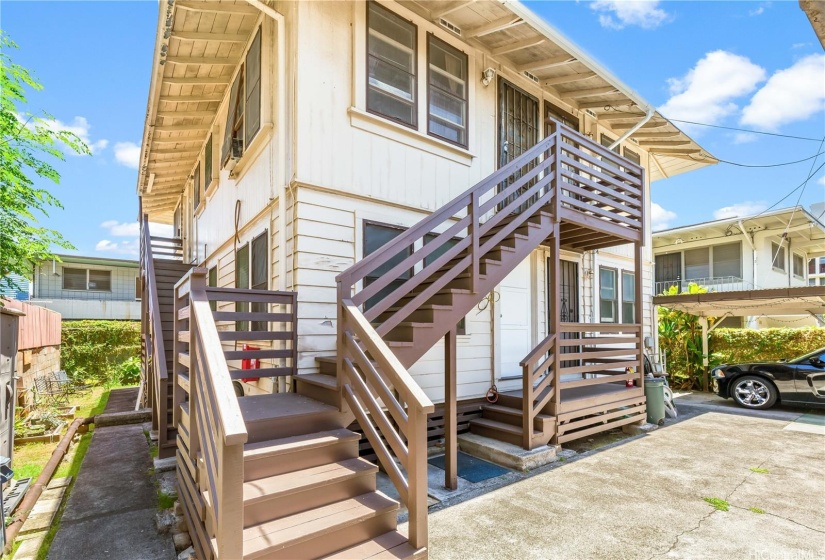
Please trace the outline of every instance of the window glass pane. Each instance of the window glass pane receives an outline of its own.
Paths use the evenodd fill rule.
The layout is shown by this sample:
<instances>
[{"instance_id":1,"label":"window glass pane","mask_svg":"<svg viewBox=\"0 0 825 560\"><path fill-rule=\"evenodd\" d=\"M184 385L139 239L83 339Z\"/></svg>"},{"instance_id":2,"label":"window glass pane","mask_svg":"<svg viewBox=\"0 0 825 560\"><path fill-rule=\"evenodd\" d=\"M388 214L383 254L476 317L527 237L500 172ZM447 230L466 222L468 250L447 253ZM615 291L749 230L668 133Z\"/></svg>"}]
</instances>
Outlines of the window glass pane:
<instances>
[{"instance_id":1,"label":"window glass pane","mask_svg":"<svg viewBox=\"0 0 825 560\"><path fill-rule=\"evenodd\" d=\"M204 185L207 189L211 183L213 176L213 169L212 165L213 155L213 137L210 135L205 147L204 158Z\"/></svg>"},{"instance_id":2,"label":"window glass pane","mask_svg":"<svg viewBox=\"0 0 825 560\"><path fill-rule=\"evenodd\" d=\"M415 71L416 55L416 30L415 26L375 3L368 2L368 82L367 109L412 126L416 125Z\"/></svg>"},{"instance_id":3,"label":"window glass pane","mask_svg":"<svg viewBox=\"0 0 825 560\"><path fill-rule=\"evenodd\" d=\"M224 132L224 140L221 151L221 162L224 166L232 154L233 125L237 111L237 107L239 100L239 93L241 89L243 70L240 70L236 76L231 89L230 100Z\"/></svg>"},{"instance_id":4,"label":"window glass pane","mask_svg":"<svg viewBox=\"0 0 825 560\"><path fill-rule=\"evenodd\" d=\"M268 285L267 270L268 266L267 251L267 234L266 230L263 234L255 238L251 244L251 287L254 289L267 289Z\"/></svg>"},{"instance_id":5,"label":"window glass pane","mask_svg":"<svg viewBox=\"0 0 825 560\"><path fill-rule=\"evenodd\" d=\"M64 267L62 272L63 276L63 289L68 290L87 290L87 273L86 269L80 269L66 268Z\"/></svg>"},{"instance_id":6,"label":"window glass pane","mask_svg":"<svg viewBox=\"0 0 825 560\"><path fill-rule=\"evenodd\" d=\"M793 254L793 273L795 276L802 277L804 276L804 260L802 256L798 254Z\"/></svg>"},{"instance_id":7,"label":"window glass pane","mask_svg":"<svg viewBox=\"0 0 825 560\"><path fill-rule=\"evenodd\" d=\"M247 147L260 129L261 81L261 31L259 29L251 45L246 58L246 97L245 118L246 120L244 128L245 132L244 143Z\"/></svg>"},{"instance_id":8,"label":"window glass pane","mask_svg":"<svg viewBox=\"0 0 825 560\"><path fill-rule=\"evenodd\" d=\"M201 192L200 164L195 168L193 184L194 202L194 208L196 209L200 206Z\"/></svg>"},{"instance_id":9,"label":"window glass pane","mask_svg":"<svg viewBox=\"0 0 825 560\"><path fill-rule=\"evenodd\" d=\"M632 324L636 322L635 313L635 278L634 274L626 272L622 272L622 322Z\"/></svg>"},{"instance_id":10,"label":"window glass pane","mask_svg":"<svg viewBox=\"0 0 825 560\"><path fill-rule=\"evenodd\" d=\"M719 245L713 246L713 277L717 278L724 277L729 277L742 278L741 243L737 242L732 244Z\"/></svg>"},{"instance_id":11,"label":"window glass pane","mask_svg":"<svg viewBox=\"0 0 825 560\"><path fill-rule=\"evenodd\" d=\"M613 144L616 139L611 138L604 134L600 134L600 144L606 148ZM621 149L620 145L618 145L611 150L619 154Z\"/></svg>"},{"instance_id":12,"label":"window glass pane","mask_svg":"<svg viewBox=\"0 0 825 560\"><path fill-rule=\"evenodd\" d=\"M461 145L467 145L466 125L467 121L467 55L429 34L428 56L429 60L429 133Z\"/></svg>"},{"instance_id":13,"label":"window glass pane","mask_svg":"<svg viewBox=\"0 0 825 560\"><path fill-rule=\"evenodd\" d=\"M617 322L617 300L616 277L616 271L608 269L600 268L599 278L600 280L600 322L611 323Z\"/></svg>"},{"instance_id":14,"label":"window glass pane","mask_svg":"<svg viewBox=\"0 0 825 560\"><path fill-rule=\"evenodd\" d=\"M245 244L236 251L235 264L235 287L241 289L249 289L249 245ZM235 302L235 312L247 312L249 309L248 302ZM249 331L249 321L236 321L236 331Z\"/></svg>"},{"instance_id":15,"label":"window glass pane","mask_svg":"<svg viewBox=\"0 0 825 560\"><path fill-rule=\"evenodd\" d=\"M624 147L624 157L629 160L641 166L641 159L639 154Z\"/></svg>"},{"instance_id":16,"label":"window glass pane","mask_svg":"<svg viewBox=\"0 0 825 560\"><path fill-rule=\"evenodd\" d=\"M709 252L709 248L698 248L684 251L685 271L685 279L690 280L706 278L710 277Z\"/></svg>"},{"instance_id":17,"label":"window glass pane","mask_svg":"<svg viewBox=\"0 0 825 560\"><path fill-rule=\"evenodd\" d=\"M89 276L88 289L98 291L111 291L111 271L95 270L89 270Z\"/></svg>"},{"instance_id":18,"label":"window glass pane","mask_svg":"<svg viewBox=\"0 0 825 560\"><path fill-rule=\"evenodd\" d=\"M785 247L779 245L775 243L771 243L771 252L772 266L785 272L786 268Z\"/></svg>"}]
</instances>

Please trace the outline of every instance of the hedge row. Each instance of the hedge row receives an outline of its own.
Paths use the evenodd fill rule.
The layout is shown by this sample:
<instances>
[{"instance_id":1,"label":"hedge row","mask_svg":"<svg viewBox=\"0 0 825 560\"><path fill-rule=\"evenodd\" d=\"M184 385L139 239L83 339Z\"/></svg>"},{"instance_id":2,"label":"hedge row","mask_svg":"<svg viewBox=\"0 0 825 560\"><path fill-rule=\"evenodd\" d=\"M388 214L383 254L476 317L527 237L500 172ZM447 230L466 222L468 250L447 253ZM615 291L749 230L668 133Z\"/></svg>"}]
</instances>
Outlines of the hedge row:
<instances>
[{"instance_id":1,"label":"hedge row","mask_svg":"<svg viewBox=\"0 0 825 560\"><path fill-rule=\"evenodd\" d=\"M825 328L809 327L805 328L775 328L755 330L749 329L716 329L709 334L709 350L717 362L724 363L732 363L781 359L785 358L790 359L813 351L819 348L825 347Z\"/></svg>"},{"instance_id":2,"label":"hedge row","mask_svg":"<svg viewBox=\"0 0 825 560\"><path fill-rule=\"evenodd\" d=\"M133 362L139 358L140 350L140 323L135 321L82 320L84 321L64 321L62 327L61 366L72 378L95 384L120 381L122 365L128 361Z\"/></svg>"}]
</instances>

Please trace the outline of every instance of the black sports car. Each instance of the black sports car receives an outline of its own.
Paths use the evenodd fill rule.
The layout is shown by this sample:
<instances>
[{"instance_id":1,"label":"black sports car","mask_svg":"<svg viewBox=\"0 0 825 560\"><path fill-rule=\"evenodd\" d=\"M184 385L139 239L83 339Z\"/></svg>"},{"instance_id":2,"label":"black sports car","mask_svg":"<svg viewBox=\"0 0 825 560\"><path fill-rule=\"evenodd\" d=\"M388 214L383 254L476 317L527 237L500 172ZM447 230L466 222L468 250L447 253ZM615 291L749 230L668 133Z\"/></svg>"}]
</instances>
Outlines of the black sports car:
<instances>
[{"instance_id":1,"label":"black sports car","mask_svg":"<svg viewBox=\"0 0 825 560\"><path fill-rule=\"evenodd\" d=\"M768 409L777 402L802 406L825 406L825 347L791 360L782 360L775 362L723 365L712 369L713 389L720 397L733 399L738 405L753 409Z\"/></svg>"}]
</instances>

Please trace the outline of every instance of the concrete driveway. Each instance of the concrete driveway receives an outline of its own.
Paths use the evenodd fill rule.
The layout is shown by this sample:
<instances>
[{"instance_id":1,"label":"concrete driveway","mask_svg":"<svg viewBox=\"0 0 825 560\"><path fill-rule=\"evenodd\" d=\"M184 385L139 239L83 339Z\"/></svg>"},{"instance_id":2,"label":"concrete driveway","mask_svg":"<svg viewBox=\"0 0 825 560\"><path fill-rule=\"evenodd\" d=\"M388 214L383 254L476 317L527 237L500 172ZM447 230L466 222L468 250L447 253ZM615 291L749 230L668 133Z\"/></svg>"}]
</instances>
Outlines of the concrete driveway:
<instances>
[{"instance_id":1,"label":"concrete driveway","mask_svg":"<svg viewBox=\"0 0 825 560\"><path fill-rule=\"evenodd\" d=\"M582 455L546 472L430 514L430 559L587 559L591 558L630 559L676 558L697 559L825 559L825 436L785 428L803 412L742 414L737 410L684 402L678 423L610 448ZM713 498L725 512L704 501Z\"/></svg>"}]
</instances>

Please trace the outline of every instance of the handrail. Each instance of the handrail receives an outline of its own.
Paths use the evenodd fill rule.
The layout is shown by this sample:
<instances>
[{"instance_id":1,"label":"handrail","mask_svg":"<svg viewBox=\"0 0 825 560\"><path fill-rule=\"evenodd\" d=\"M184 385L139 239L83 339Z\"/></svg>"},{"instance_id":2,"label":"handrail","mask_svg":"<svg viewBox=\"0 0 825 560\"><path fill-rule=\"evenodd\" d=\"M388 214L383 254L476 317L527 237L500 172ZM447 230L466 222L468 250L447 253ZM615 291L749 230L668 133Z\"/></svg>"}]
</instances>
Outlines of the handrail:
<instances>
[{"instance_id":1,"label":"handrail","mask_svg":"<svg viewBox=\"0 0 825 560\"><path fill-rule=\"evenodd\" d=\"M200 465L202 476L198 477L199 490L208 498L204 500L204 519L211 519L211 529L214 534L213 551L217 558L239 558L243 556L243 489L244 473L243 448L249 437L238 400L233 389L232 380L209 302L206 284L207 269L198 266L189 271L175 286L176 313L174 341L188 341L188 352L182 362L188 367L189 406L188 411L189 426L185 426L189 442L188 461ZM179 467L184 471L186 459L180 459L185 462Z\"/></svg>"},{"instance_id":2,"label":"handrail","mask_svg":"<svg viewBox=\"0 0 825 560\"><path fill-rule=\"evenodd\" d=\"M146 283L149 294L148 302L149 308L149 313L153 328L154 333L152 337L155 350L155 355L160 358L155 360L158 368L158 374L160 379L168 379L168 375L165 356L162 332L162 325L159 310L160 309L155 278L153 256L148 224L148 216L144 216L144 219L141 225L142 229L143 245L142 258L146 275Z\"/></svg>"},{"instance_id":3,"label":"handrail","mask_svg":"<svg viewBox=\"0 0 825 560\"><path fill-rule=\"evenodd\" d=\"M414 548L427 547L427 415L434 411L434 405L400 362L352 300L341 298L339 302L339 330L341 342L338 352L339 373L343 396L409 511L409 541ZM397 458L406 474L396 464L393 455ZM377 367L370 361L375 360Z\"/></svg>"},{"instance_id":4,"label":"handrail","mask_svg":"<svg viewBox=\"0 0 825 560\"><path fill-rule=\"evenodd\" d=\"M519 363L522 368L522 444L525 449L533 449L533 426L535 418L550 401L557 389L555 359L556 333L550 333ZM541 363L536 363L542 357ZM549 357L543 358L549 353ZM535 402L538 397L539 401Z\"/></svg>"}]
</instances>

